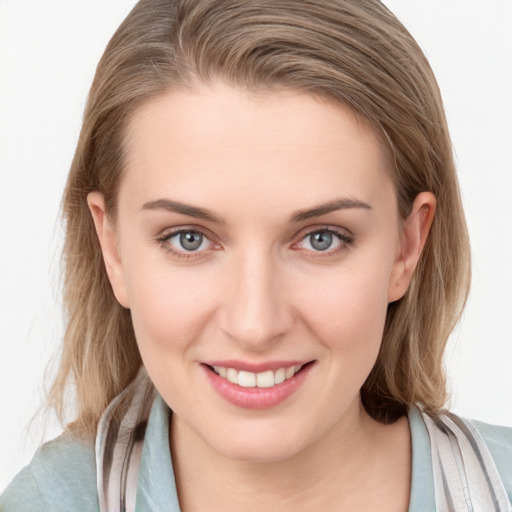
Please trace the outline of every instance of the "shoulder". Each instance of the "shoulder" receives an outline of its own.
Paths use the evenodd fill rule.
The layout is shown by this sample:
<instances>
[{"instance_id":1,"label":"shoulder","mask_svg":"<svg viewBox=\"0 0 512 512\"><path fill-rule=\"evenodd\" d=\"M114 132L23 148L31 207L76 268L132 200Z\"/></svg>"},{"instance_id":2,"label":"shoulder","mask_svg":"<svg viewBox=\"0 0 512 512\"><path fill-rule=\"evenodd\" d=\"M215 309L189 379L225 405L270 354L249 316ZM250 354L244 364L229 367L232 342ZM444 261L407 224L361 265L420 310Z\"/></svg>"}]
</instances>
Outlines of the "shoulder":
<instances>
[{"instance_id":1,"label":"shoulder","mask_svg":"<svg viewBox=\"0 0 512 512\"><path fill-rule=\"evenodd\" d=\"M14 479L0 498L0 508L2 512L45 511L64 511L75 510L94 511L99 509L96 487L96 469L94 449L94 441L81 440L71 433L67 431L57 438L43 445L38 449L30 463Z\"/></svg>"},{"instance_id":2,"label":"shoulder","mask_svg":"<svg viewBox=\"0 0 512 512\"><path fill-rule=\"evenodd\" d=\"M512 503L512 428L508 427L490 425L482 422L472 420L471 422L478 431L485 443L494 461L507 492L510 500Z\"/></svg>"}]
</instances>

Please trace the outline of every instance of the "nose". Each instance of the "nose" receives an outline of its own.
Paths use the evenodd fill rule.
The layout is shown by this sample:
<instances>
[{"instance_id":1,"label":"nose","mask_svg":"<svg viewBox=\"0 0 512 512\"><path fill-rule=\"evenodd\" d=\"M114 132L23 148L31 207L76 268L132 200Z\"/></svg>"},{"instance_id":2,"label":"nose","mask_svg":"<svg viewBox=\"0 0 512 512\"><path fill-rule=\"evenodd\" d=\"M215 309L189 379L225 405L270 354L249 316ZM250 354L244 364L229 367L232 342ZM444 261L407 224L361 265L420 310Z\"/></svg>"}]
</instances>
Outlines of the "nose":
<instances>
[{"instance_id":1,"label":"nose","mask_svg":"<svg viewBox=\"0 0 512 512\"><path fill-rule=\"evenodd\" d=\"M236 341L246 349L251 351L264 352L274 343L290 331L294 322L293 309L286 296L283 273L279 271L279 263L273 260L271 256L258 255L254 253L242 255L230 262L226 289L220 292L224 295L220 317L220 327L223 332Z\"/></svg>"}]
</instances>

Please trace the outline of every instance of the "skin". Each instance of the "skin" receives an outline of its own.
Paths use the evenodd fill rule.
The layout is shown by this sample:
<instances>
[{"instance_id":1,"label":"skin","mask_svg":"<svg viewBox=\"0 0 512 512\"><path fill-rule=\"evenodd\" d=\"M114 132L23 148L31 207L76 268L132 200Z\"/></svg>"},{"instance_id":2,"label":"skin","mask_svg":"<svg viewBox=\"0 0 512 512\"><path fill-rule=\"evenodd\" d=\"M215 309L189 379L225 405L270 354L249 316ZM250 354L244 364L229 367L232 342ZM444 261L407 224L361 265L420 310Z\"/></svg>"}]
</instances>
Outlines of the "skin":
<instances>
[{"instance_id":1,"label":"skin","mask_svg":"<svg viewBox=\"0 0 512 512\"><path fill-rule=\"evenodd\" d=\"M387 152L371 127L348 111L292 91L257 96L220 83L191 90L169 93L143 106L132 119L127 132L128 163L119 193L119 206L115 221L106 216L102 194L93 191L88 198L114 292L121 305L130 308L142 359L159 392L173 410L170 439L180 502L183 511L275 510L276 501L282 510L408 510L411 463L410 434L406 417L387 427L372 420L361 405L359 391L375 361L381 344L387 305L405 294L435 213L435 197L426 191L417 197L408 219L399 219ZM210 385L200 362L229 359L258 363L276 360L316 361L301 387L282 404L263 410L244 409L227 402ZM343 208L292 223L293 214L342 198L363 203L369 207ZM156 206L163 198L210 210L218 219L201 219ZM198 251L187 253L170 231L181 228L199 231L207 237ZM309 234L327 229L338 233L327 251L314 250Z\"/></svg>"}]
</instances>

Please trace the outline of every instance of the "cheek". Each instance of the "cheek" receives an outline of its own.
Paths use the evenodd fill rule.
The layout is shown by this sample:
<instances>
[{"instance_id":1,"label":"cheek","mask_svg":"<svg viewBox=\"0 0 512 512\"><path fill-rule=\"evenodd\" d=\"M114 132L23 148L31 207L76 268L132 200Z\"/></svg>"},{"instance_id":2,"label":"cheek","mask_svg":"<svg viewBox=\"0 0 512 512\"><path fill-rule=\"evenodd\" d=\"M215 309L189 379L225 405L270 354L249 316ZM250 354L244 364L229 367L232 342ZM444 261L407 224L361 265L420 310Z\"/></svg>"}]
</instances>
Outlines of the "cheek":
<instances>
[{"instance_id":1,"label":"cheek","mask_svg":"<svg viewBox=\"0 0 512 512\"><path fill-rule=\"evenodd\" d=\"M209 281L201 272L195 272L183 267L173 267L161 262L150 262L147 258L145 263L132 265L127 275L128 289L132 318L137 341L142 354L148 351L168 352L177 351L183 352L201 332L208 320L215 291L208 285Z\"/></svg>"},{"instance_id":2,"label":"cheek","mask_svg":"<svg viewBox=\"0 0 512 512\"><path fill-rule=\"evenodd\" d=\"M351 358L359 353L362 358L368 357L372 359L378 352L382 338L387 310L388 273L385 266L379 271L370 271L372 267L363 266L341 270L316 283L315 287L309 287L310 293L296 292L301 298L299 306L309 327L330 350L351 354Z\"/></svg>"}]
</instances>

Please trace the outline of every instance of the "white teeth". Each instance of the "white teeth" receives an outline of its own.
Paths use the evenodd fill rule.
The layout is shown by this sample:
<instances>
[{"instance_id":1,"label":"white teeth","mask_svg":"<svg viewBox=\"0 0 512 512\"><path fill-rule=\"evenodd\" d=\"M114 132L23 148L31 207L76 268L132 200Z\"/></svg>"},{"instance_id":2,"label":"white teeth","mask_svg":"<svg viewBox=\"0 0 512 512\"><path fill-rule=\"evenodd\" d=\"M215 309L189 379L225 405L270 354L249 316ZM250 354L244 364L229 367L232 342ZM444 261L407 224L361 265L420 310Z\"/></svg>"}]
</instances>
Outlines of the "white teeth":
<instances>
[{"instance_id":1,"label":"white teeth","mask_svg":"<svg viewBox=\"0 0 512 512\"><path fill-rule=\"evenodd\" d=\"M242 386L243 387L255 387L256 385L256 374L251 372L242 371L238 371L238 385Z\"/></svg>"},{"instance_id":2,"label":"white teeth","mask_svg":"<svg viewBox=\"0 0 512 512\"><path fill-rule=\"evenodd\" d=\"M275 379L275 384L279 384L285 381L285 370L284 368L280 368L275 372L274 381Z\"/></svg>"},{"instance_id":3,"label":"white teeth","mask_svg":"<svg viewBox=\"0 0 512 512\"><path fill-rule=\"evenodd\" d=\"M219 366L213 366L213 369L216 374L226 379L230 382L238 385L242 387L250 388L254 387L265 388L269 388L281 383L291 378L303 367L300 365L287 368L280 368L274 371L270 370L256 374L256 373L245 371L238 371L233 368L227 368Z\"/></svg>"},{"instance_id":4,"label":"white teeth","mask_svg":"<svg viewBox=\"0 0 512 512\"><path fill-rule=\"evenodd\" d=\"M265 371L267 372L258 373L256 376L256 381L257 387L263 388L267 388L271 387L275 385L274 372L272 371Z\"/></svg>"},{"instance_id":5,"label":"white teeth","mask_svg":"<svg viewBox=\"0 0 512 512\"><path fill-rule=\"evenodd\" d=\"M238 371L232 368L228 368L227 371L226 377L229 382L236 384L238 384Z\"/></svg>"},{"instance_id":6,"label":"white teeth","mask_svg":"<svg viewBox=\"0 0 512 512\"><path fill-rule=\"evenodd\" d=\"M288 379L292 377L295 373L295 367L291 367L287 369L286 368L285 375L285 379Z\"/></svg>"}]
</instances>

